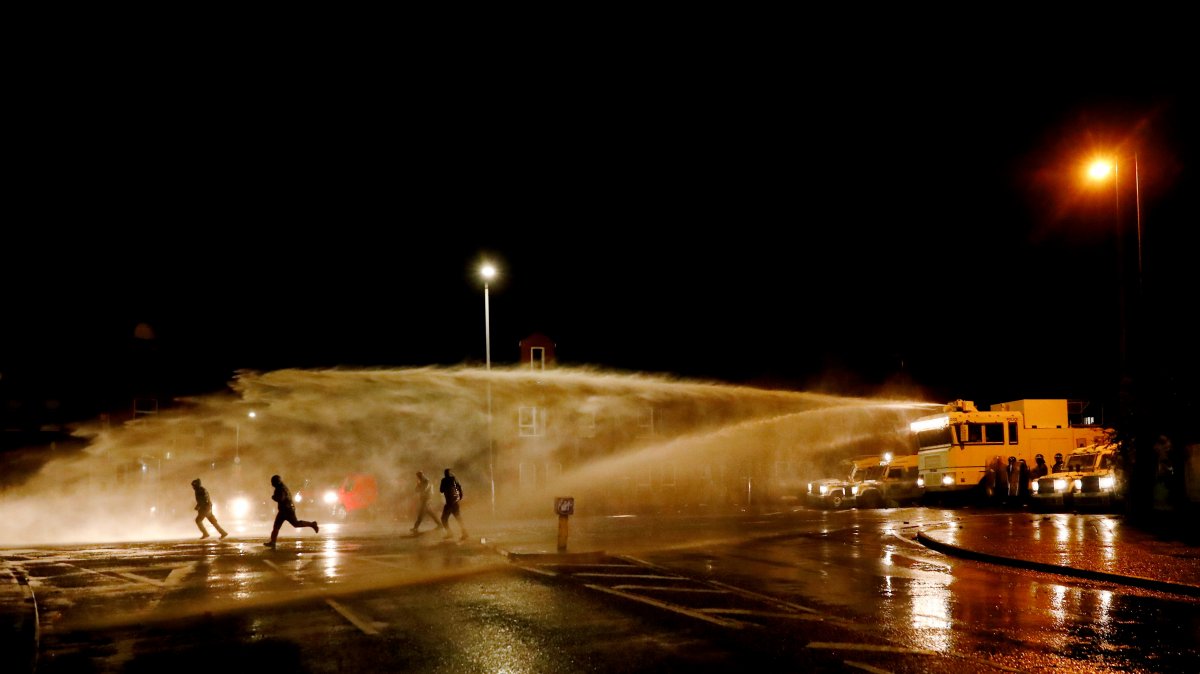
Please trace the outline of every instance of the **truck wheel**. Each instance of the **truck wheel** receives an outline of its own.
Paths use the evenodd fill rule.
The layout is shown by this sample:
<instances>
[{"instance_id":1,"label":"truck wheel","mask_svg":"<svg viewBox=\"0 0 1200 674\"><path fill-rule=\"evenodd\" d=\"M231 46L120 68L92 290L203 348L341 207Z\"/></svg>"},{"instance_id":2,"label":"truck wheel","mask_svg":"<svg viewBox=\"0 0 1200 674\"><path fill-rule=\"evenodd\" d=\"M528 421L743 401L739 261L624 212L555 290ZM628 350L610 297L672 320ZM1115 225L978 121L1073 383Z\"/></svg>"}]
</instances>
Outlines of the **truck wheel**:
<instances>
[{"instance_id":1,"label":"truck wheel","mask_svg":"<svg viewBox=\"0 0 1200 674\"><path fill-rule=\"evenodd\" d=\"M843 495L839 494L834 494L830 496L830 503L833 509L838 509L842 507L844 500Z\"/></svg>"},{"instance_id":2,"label":"truck wheel","mask_svg":"<svg viewBox=\"0 0 1200 674\"><path fill-rule=\"evenodd\" d=\"M874 492L869 492L859 497L859 501L861 502L863 508L868 509L874 509L880 507L880 497L878 493Z\"/></svg>"}]
</instances>

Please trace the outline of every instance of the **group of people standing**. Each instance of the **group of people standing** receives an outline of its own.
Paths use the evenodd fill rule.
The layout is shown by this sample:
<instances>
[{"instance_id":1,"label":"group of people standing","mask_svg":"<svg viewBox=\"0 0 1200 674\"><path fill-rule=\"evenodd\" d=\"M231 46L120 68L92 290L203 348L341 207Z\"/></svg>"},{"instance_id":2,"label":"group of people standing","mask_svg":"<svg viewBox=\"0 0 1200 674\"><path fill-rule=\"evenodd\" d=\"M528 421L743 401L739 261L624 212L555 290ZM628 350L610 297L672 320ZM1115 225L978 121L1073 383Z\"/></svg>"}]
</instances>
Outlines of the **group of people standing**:
<instances>
[{"instance_id":1,"label":"group of people standing","mask_svg":"<svg viewBox=\"0 0 1200 674\"><path fill-rule=\"evenodd\" d=\"M461 513L461 502L464 496L462 486L449 468L445 468L439 489L445 500L440 519L435 515L430 506L433 496L432 482L420 471L416 472L417 481L416 488L419 503L416 521L411 531L415 536L427 514L444 533L444 538L453 538L448 520L453 517L458 524L461 532L460 540L467 541L468 535ZM273 475L270 480L274 490L272 496L277 505L277 512L269 539L262 545L274 549L283 523L289 523L295 528L309 527L319 534L319 522L298 519L290 490L278 475ZM230 535L221 526L213 512L213 504L207 488L203 486L200 479L196 478L191 482L196 500L196 514L195 522L201 533L201 539L209 538L210 534L205 526L206 520L214 526L221 540Z\"/></svg>"},{"instance_id":2,"label":"group of people standing","mask_svg":"<svg viewBox=\"0 0 1200 674\"><path fill-rule=\"evenodd\" d=\"M1048 474L1065 471L1062 453L1056 453L1054 466L1048 467L1042 454L1036 454L1035 459L1035 464L1034 468L1029 468L1025 460L1009 456L1003 473L1007 480L1007 492L1008 502L1027 502L1031 495L1030 487L1031 483Z\"/></svg>"}]
</instances>

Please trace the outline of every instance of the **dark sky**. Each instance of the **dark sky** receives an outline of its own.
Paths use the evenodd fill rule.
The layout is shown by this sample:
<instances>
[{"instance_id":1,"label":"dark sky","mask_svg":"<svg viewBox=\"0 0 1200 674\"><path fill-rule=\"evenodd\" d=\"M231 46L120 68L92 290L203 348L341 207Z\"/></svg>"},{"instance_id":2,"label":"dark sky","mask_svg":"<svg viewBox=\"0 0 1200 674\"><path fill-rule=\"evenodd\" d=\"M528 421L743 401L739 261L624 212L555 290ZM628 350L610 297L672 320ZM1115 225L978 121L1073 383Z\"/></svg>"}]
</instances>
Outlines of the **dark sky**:
<instances>
[{"instance_id":1,"label":"dark sky","mask_svg":"<svg viewBox=\"0 0 1200 674\"><path fill-rule=\"evenodd\" d=\"M1113 192L1081 187L1079 165L1092 149L1117 143L1139 152L1147 276L1172 302L1193 303L1196 211L1195 87L1168 77L1077 76L1064 61L1035 71L1011 62L962 75L902 56L865 68L829 68L806 57L773 61L661 59L420 59L392 65L349 60L160 61L130 52L119 65L74 62L51 77L31 77L18 99L3 247L0 382L94 399L125 388L144 350L156 352L153 377L178 392L219 387L239 368L450 365L484 359L483 295L474 271L479 256L490 253L503 270L491 293L492 363L515 363L518 339L539 331L556 341L560 363L793 387L838 386L855 393L895 380L910 381L936 399L1095 398L1115 395L1119 353L1117 219ZM1160 317L1183 335L1187 310ZM154 326L153 342L132 339L135 325Z\"/></svg>"}]
</instances>

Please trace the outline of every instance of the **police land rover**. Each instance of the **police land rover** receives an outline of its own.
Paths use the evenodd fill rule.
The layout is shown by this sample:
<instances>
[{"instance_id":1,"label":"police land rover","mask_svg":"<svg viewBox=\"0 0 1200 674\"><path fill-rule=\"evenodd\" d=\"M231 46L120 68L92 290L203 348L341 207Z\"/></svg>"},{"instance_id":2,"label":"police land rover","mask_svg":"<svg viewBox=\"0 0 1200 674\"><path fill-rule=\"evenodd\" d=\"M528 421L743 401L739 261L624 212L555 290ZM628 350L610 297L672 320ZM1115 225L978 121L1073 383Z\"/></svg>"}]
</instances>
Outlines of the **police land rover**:
<instances>
[{"instance_id":1,"label":"police land rover","mask_svg":"<svg viewBox=\"0 0 1200 674\"><path fill-rule=\"evenodd\" d=\"M889 508L917 504L924 495L924 482L919 478L918 458L916 454L895 456L886 452L877 465L869 467L862 472L861 480L855 485L855 505L859 508Z\"/></svg>"},{"instance_id":2,"label":"police land rover","mask_svg":"<svg viewBox=\"0 0 1200 674\"><path fill-rule=\"evenodd\" d=\"M1046 475L1031 483L1032 502L1035 507L1045 510L1075 508L1111 508L1122 502L1126 491L1125 481L1119 463L1120 450L1119 443L1111 441L1093 444L1072 451L1067 454L1063 471Z\"/></svg>"},{"instance_id":3,"label":"police land rover","mask_svg":"<svg viewBox=\"0 0 1200 674\"><path fill-rule=\"evenodd\" d=\"M809 507L827 509L838 509L854 507L858 484L863 476L863 472L872 467L879 466L884 455L866 455L842 461L840 465L846 470L841 477L832 477L815 480L807 484L806 503Z\"/></svg>"}]
</instances>

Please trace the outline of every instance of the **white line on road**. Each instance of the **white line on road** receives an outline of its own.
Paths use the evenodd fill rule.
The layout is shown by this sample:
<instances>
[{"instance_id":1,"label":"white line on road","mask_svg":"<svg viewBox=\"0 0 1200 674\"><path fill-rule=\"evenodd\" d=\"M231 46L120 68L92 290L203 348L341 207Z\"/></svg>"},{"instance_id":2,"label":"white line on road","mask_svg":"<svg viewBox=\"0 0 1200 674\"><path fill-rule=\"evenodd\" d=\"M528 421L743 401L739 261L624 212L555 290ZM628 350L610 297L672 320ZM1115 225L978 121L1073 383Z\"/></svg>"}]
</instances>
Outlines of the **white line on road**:
<instances>
[{"instance_id":1,"label":"white line on road","mask_svg":"<svg viewBox=\"0 0 1200 674\"><path fill-rule=\"evenodd\" d=\"M365 634L374 636L379 634L378 629L374 626L380 623L370 623L343 605L331 599L326 599L326 603L342 616Z\"/></svg>"},{"instance_id":2,"label":"white line on road","mask_svg":"<svg viewBox=\"0 0 1200 674\"><path fill-rule=\"evenodd\" d=\"M724 594L730 594L726 590L706 588L689 588L665 586L635 585L625 584L612 586L614 589L625 590L659 591L668 592L695 593Z\"/></svg>"},{"instance_id":3,"label":"white line on road","mask_svg":"<svg viewBox=\"0 0 1200 674\"><path fill-rule=\"evenodd\" d=\"M877 652L885 652L911 654L926 655L937 655L934 651L886 645L881 645L843 642L809 642L805 647L811 649L850 650Z\"/></svg>"},{"instance_id":4,"label":"white line on road","mask_svg":"<svg viewBox=\"0 0 1200 674\"><path fill-rule=\"evenodd\" d=\"M868 672L871 674L891 674L891 670L887 670L878 668L865 663L847 660L842 661L846 666L858 669Z\"/></svg>"},{"instance_id":5,"label":"white line on road","mask_svg":"<svg viewBox=\"0 0 1200 674\"><path fill-rule=\"evenodd\" d=\"M584 577L611 578L617 579L621 578L659 580L676 580L689 581L691 580L680 576L667 576L655 574L625 574L603 573L584 573L573 573L572 576Z\"/></svg>"},{"instance_id":6,"label":"white line on road","mask_svg":"<svg viewBox=\"0 0 1200 674\"><path fill-rule=\"evenodd\" d=\"M587 588L608 593L628 599L640 602L716 624L725 627L740 629L753 624L730 619L724 619L712 616L674 604L668 603L602 586L587 584Z\"/></svg>"}]
</instances>

